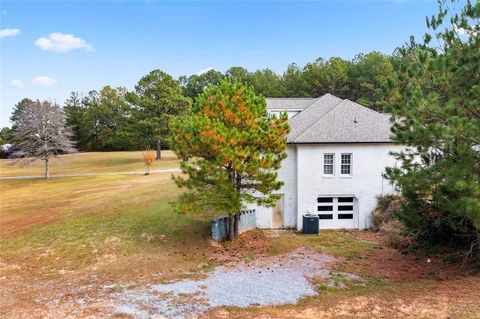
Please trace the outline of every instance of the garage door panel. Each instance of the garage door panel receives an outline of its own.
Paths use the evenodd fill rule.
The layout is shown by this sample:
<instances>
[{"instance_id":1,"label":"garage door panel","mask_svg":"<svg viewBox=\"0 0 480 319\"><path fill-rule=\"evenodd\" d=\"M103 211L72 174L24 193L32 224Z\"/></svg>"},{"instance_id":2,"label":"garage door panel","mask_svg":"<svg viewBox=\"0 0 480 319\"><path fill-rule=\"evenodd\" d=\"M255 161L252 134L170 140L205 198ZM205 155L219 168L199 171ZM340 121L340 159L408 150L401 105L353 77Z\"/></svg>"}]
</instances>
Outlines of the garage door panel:
<instances>
[{"instance_id":1,"label":"garage door panel","mask_svg":"<svg viewBox=\"0 0 480 319\"><path fill-rule=\"evenodd\" d=\"M350 196L319 196L317 199L317 213L319 217L319 227L322 229L358 228L358 214L356 214L354 197Z\"/></svg>"}]
</instances>

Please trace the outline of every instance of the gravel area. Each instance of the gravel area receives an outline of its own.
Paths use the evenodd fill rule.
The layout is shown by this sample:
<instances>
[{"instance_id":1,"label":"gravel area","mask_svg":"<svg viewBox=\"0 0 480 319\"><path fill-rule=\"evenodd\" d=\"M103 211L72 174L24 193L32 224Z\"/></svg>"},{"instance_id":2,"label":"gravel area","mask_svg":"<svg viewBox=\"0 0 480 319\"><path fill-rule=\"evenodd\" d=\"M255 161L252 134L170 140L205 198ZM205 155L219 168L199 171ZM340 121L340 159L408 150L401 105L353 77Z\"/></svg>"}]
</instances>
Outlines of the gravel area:
<instances>
[{"instance_id":1,"label":"gravel area","mask_svg":"<svg viewBox=\"0 0 480 319\"><path fill-rule=\"evenodd\" d=\"M229 306L246 307L254 305L268 305L291 304L298 302L301 298L318 294L309 279L313 277L323 277L331 280L332 274L328 266L334 259L330 256L303 250L298 250L283 256L261 258L251 263L241 263L234 266L221 266L214 269L205 279L197 280L185 280L163 284L154 284L141 288L132 288L126 287L113 294L113 308L117 313L126 314L136 318L193 318L212 308L222 306ZM349 280L356 280L360 278L350 274L341 274Z\"/></svg>"}]
</instances>

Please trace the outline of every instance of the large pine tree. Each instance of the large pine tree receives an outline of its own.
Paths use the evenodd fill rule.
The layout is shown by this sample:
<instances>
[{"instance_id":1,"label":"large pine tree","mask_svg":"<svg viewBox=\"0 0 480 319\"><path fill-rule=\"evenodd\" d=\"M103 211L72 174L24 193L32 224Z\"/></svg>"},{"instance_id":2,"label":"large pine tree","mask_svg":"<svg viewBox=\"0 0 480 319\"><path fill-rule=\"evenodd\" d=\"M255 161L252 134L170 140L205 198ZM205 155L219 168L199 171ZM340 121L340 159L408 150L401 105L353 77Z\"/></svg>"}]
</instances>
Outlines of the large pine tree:
<instances>
[{"instance_id":1,"label":"large pine tree","mask_svg":"<svg viewBox=\"0 0 480 319\"><path fill-rule=\"evenodd\" d=\"M390 85L400 89L401 94L389 108L395 119L393 132L397 141L402 144L409 146L409 150L396 155L403 163L400 168L388 169L389 177L401 187L406 203L400 217L423 243L437 244L442 243L470 244L469 254L480 247L480 40L480 2L473 4L469 2L458 13L451 10L448 1L440 1L440 13L427 20L428 25L432 32L425 35L425 40L423 44L412 43L401 50L402 56L398 74L395 80L390 81Z\"/></svg>"},{"instance_id":2,"label":"large pine tree","mask_svg":"<svg viewBox=\"0 0 480 319\"><path fill-rule=\"evenodd\" d=\"M230 229L229 240L234 239L238 233L239 213L246 202L262 205L272 205L278 197L272 193L281 187L282 183L277 180L277 171L286 155L286 134L290 131L286 115L276 118L268 118L265 98L255 95L252 89L241 84L224 80L218 85L209 87L196 99L192 114L182 118L174 119L171 124L172 136L171 146L181 158L191 158L181 164L181 169L188 177L184 178L180 176L175 178L176 184L189 190L180 197L180 209L187 211L196 211L204 209L227 214L229 218Z\"/></svg>"}]
</instances>

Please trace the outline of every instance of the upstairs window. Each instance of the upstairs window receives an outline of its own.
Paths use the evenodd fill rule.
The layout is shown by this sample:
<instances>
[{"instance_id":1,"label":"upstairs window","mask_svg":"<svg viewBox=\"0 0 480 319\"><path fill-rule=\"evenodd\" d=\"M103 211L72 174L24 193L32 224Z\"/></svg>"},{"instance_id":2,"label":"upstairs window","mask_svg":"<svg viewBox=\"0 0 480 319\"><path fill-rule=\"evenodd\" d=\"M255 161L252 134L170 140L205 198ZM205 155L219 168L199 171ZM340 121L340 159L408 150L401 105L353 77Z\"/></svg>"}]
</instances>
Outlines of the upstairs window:
<instances>
[{"instance_id":1,"label":"upstairs window","mask_svg":"<svg viewBox=\"0 0 480 319\"><path fill-rule=\"evenodd\" d=\"M341 175L352 175L352 154L341 154Z\"/></svg>"},{"instance_id":2,"label":"upstairs window","mask_svg":"<svg viewBox=\"0 0 480 319\"><path fill-rule=\"evenodd\" d=\"M333 175L334 173L334 154L324 154L324 166L323 171L324 175Z\"/></svg>"}]
</instances>

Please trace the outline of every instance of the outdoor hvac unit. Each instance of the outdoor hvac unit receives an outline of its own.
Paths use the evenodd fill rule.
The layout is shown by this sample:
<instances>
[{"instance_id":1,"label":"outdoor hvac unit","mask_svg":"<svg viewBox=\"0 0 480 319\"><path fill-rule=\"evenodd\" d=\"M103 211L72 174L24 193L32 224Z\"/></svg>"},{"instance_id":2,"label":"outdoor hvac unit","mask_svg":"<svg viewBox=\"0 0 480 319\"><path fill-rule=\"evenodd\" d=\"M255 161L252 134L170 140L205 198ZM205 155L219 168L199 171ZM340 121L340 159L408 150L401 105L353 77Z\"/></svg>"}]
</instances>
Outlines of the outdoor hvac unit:
<instances>
[{"instance_id":1,"label":"outdoor hvac unit","mask_svg":"<svg viewBox=\"0 0 480 319\"><path fill-rule=\"evenodd\" d=\"M303 215L303 233L306 234L319 234L319 216L310 213L306 213L308 214Z\"/></svg>"}]
</instances>

